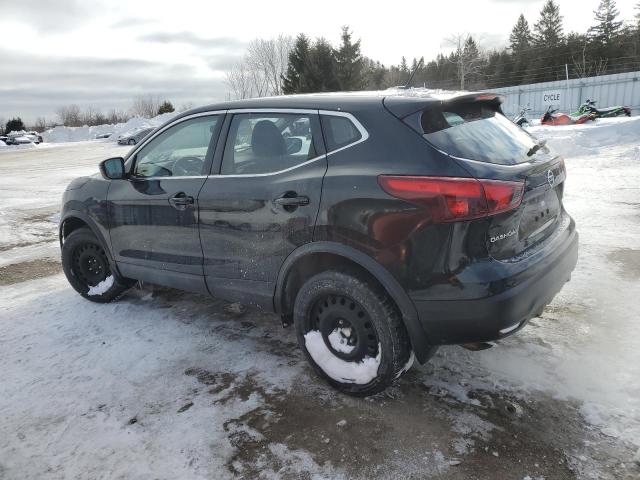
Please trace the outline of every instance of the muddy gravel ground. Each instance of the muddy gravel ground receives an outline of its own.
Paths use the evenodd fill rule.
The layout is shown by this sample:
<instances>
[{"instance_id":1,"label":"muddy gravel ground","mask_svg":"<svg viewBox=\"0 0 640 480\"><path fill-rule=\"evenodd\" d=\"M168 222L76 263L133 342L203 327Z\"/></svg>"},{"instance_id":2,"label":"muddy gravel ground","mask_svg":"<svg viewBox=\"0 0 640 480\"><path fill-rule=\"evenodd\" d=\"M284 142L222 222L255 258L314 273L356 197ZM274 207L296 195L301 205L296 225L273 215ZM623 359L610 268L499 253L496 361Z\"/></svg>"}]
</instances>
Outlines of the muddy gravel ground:
<instances>
[{"instance_id":1,"label":"muddy gravel ground","mask_svg":"<svg viewBox=\"0 0 640 480\"><path fill-rule=\"evenodd\" d=\"M569 183L566 204L582 230L581 260L572 280L550 306L522 332L481 353L443 346L429 364L416 366L387 392L363 400L340 395L316 378L297 347L293 330L281 328L278 317L211 298L140 284L115 303L101 306L84 300L70 288L60 270L56 239L57 202L68 177L93 171L98 160L126 150L101 141L78 144L0 154L0 164L11 180L0 184L0 198L9 197L23 168L30 172L32 183L47 182L48 165L61 172L34 198L14 211L2 210L0 254L0 363L4 370L0 383L0 478L276 478L601 479L640 479L640 466L632 461L640 444L638 295L640 282L640 204L629 201L630 191L618 198L595 188L587 206L581 199L587 192ZM589 189L589 177L615 175L587 157L568 161L569 177ZM591 237L603 224L590 213L607 210L613 201L632 205L610 207L619 213L618 222L607 223L611 238ZM627 169L639 184L640 168ZM22 186L25 195L36 187Z\"/></svg>"}]
</instances>

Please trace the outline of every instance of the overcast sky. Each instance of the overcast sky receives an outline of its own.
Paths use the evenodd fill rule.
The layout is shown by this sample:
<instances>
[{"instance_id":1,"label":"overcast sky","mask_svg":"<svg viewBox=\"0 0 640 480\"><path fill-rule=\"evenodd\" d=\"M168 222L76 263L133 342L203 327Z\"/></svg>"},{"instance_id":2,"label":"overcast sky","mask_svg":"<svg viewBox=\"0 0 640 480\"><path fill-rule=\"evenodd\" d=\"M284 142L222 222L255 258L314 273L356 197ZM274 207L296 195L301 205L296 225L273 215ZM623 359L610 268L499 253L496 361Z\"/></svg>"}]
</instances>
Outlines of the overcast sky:
<instances>
[{"instance_id":1,"label":"overcast sky","mask_svg":"<svg viewBox=\"0 0 640 480\"><path fill-rule=\"evenodd\" d=\"M303 32L312 37L322 36L334 43L338 43L341 25L350 25L356 38L362 38L362 54L387 64L397 64L402 56L432 58L444 48L443 39L453 32L471 32L485 48L504 45L519 14L523 12L532 26L545 0L472 0L379 2L347 0L299 1L231 1L181 0L177 1L131 0L0 0L0 119L19 115L30 124L38 115L54 121L57 106L75 103L83 107L90 105L105 111L113 107L127 109L135 95L147 93L156 94L172 101L177 108L188 101L198 106L225 99L224 70L242 56L247 43L256 37L270 38L282 33L294 35ZM586 32L599 0L558 0L566 31ZM632 19L635 0L617 0L623 18Z\"/></svg>"}]
</instances>

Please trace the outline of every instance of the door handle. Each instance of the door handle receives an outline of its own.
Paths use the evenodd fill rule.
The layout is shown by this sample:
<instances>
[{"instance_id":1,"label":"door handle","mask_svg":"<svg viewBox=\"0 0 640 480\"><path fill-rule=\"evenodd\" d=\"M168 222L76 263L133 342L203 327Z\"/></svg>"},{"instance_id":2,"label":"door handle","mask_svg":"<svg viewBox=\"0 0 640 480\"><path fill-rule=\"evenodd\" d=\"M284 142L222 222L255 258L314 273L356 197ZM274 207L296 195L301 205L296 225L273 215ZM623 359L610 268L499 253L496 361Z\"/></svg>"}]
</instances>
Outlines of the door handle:
<instances>
[{"instance_id":1,"label":"door handle","mask_svg":"<svg viewBox=\"0 0 640 480\"><path fill-rule=\"evenodd\" d=\"M194 197L188 196L183 192L180 192L169 198L170 205L178 210L185 210L189 206L194 205Z\"/></svg>"},{"instance_id":2,"label":"door handle","mask_svg":"<svg viewBox=\"0 0 640 480\"><path fill-rule=\"evenodd\" d=\"M286 207L295 207L308 205L310 202L309 198L305 196L282 196L274 200L274 203L279 206Z\"/></svg>"}]
</instances>

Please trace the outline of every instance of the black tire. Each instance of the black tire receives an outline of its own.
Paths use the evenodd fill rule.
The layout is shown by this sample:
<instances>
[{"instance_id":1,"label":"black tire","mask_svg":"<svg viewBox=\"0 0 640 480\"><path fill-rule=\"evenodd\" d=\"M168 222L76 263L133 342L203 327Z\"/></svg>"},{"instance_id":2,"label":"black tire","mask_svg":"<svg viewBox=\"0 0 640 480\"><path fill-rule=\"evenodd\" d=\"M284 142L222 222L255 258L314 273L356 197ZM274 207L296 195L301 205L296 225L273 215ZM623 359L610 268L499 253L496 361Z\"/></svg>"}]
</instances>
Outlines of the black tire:
<instances>
[{"instance_id":1,"label":"black tire","mask_svg":"<svg viewBox=\"0 0 640 480\"><path fill-rule=\"evenodd\" d=\"M63 270L71 286L86 299L99 303L106 303L115 300L135 284L135 280L124 279L112 272L106 253L100 242L89 228L85 227L73 231L65 240L62 247L62 262ZM98 288L92 294L90 289L95 288L105 280L108 282L102 288ZM112 281L108 280L112 276Z\"/></svg>"},{"instance_id":2,"label":"black tire","mask_svg":"<svg viewBox=\"0 0 640 480\"><path fill-rule=\"evenodd\" d=\"M129 144L127 145L132 145L132 146L136 144L136 143L135 139L129 139L127 143Z\"/></svg>"},{"instance_id":3,"label":"black tire","mask_svg":"<svg viewBox=\"0 0 640 480\"><path fill-rule=\"evenodd\" d=\"M400 314L395 305L386 293L370 285L356 275L337 271L325 271L309 279L298 292L294 306L294 320L298 342L308 361L317 373L336 389L353 396L368 396L382 391L390 385L408 369L412 355L409 339ZM324 342L324 347L333 357L348 363L360 363L365 357L379 359L379 363L375 377L367 383L355 383L331 377L316 361L307 348L305 334L316 330ZM345 353L342 349L339 353L333 348L327 336L329 331L335 333L339 328L341 336L344 329L348 332L348 337L343 336L342 340L346 340L346 346L353 340L352 351ZM337 327L341 325L348 325L348 328Z\"/></svg>"}]
</instances>

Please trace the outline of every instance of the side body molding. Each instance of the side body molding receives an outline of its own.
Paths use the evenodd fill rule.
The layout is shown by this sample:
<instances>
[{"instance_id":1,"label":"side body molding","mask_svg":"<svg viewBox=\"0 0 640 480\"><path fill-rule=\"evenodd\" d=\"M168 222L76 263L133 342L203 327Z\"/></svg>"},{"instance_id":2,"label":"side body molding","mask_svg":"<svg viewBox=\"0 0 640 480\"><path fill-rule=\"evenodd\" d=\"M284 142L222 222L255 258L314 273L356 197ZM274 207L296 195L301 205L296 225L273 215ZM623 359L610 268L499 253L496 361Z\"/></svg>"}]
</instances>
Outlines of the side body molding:
<instances>
[{"instance_id":1,"label":"side body molding","mask_svg":"<svg viewBox=\"0 0 640 480\"><path fill-rule=\"evenodd\" d=\"M428 337L419 320L415 306L397 280L381 265L368 255L354 248L339 243L327 241L316 241L301 246L291 253L283 263L277 278L274 299L274 308L277 313L283 313L282 310L285 291L285 283L290 272L297 262L308 255L322 253L340 256L358 265L378 280L397 305L400 311L411 342L414 353L417 358L422 364L430 358L431 346L428 341Z\"/></svg>"}]
</instances>

